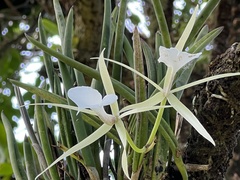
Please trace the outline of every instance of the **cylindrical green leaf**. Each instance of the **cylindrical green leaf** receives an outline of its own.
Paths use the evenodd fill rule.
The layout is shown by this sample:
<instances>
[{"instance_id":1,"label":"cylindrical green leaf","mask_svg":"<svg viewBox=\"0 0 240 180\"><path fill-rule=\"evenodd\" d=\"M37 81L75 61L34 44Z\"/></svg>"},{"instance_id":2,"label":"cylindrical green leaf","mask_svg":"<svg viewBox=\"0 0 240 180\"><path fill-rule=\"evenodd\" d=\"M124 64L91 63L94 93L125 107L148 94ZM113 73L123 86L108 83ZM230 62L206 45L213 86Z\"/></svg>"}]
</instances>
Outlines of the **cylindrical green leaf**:
<instances>
[{"instance_id":1,"label":"cylindrical green leaf","mask_svg":"<svg viewBox=\"0 0 240 180\"><path fill-rule=\"evenodd\" d=\"M38 105L36 105L35 108L35 116L37 120L38 131L44 155L46 159L48 165L50 165L54 160L54 155L52 151L51 145L49 141L48 131L47 122L45 122L50 120L46 118L45 113L46 113L42 106ZM52 179L59 179L59 177L56 166L53 166L49 171ZM41 101L40 97L38 96L36 96L36 100L35 98L36 103L40 103Z\"/></svg>"},{"instance_id":2,"label":"cylindrical green leaf","mask_svg":"<svg viewBox=\"0 0 240 180\"><path fill-rule=\"evenodd\" d=\"M162 5L160 0L152 0L152 2L156 16L157 20L162 36L161 35L162 39L163 45L168 48L171 47L171 41L169 32L168 27L165 16L164 14Z\"/></svg>"},{"instance_id":3,"label":"cylindrical green leaf","mask_svg":"<svg viewBox=\"0 0 240 180\"><path fill-rule=\"evenodd\" d=\"M33 156L31 145L29 142L28 138L26 136L23 143L23 145L24 157L26 170L28 179L31 180L35 178L37 174L36 171L35 163L36 165L36 163Z\"/></svg>"},{"instance_id":4,"label":"cylindrical green leaf","mask_svg":"<svg viewBox=\"0 0 240 180\"><path fill-rule=\"evenodd\" d=\"M58 120L60 135L61 143L67 147L69 148L73 146L77 142L74 142L74 138L72 138L72 124L68 117L70 117L69 113L64 109L57 107L56 106L57 117L58 115ZM66 160L68 165L69 171L72 175L73 176L77 178L77 167L76 162L73 158L69 157L67 157ZM56 74L54 80L54 87L55 93L60 94L58 95L62 96L61 87L60 81Z\"/></svg>"},{"instance_id":5,"label":"cylindrical green leaf","mask_svg":"<svg viewBox=\"0 0 240 180\"><path fill-rule=\"evenodd\" d=\"M65 28L66 25L64 16L62 11L61 6L59 2L59 0L53 0L54 10L57 22L59 34L61 40L63 43Z\"/></svg>"},{"instance_id":6,"label":"cylindrical green leaf","mask_svg":"<svg viewBox=\"0 0 240 180\"><path fill-rule=\"evenodd\" d=\"M53 90L54 86L54 78L53 80L54 76L54 69L52 61L50 55L44 52L43 53L43 59L46 71L49 81L51 89ZM39 32L40 42L45 45L47 45L46 37L45 32L44 28L43 30L42 20L40 16L39 15L38 24Z\"/></svg>"},{"instance_id":7,"label":"cylindrical green leaf","mask_svg":"<svg viewBox=\"0 0 240 180\"><path fill-rule=\"evenodd\" d=\"M123 41L124 37L125 22L127 6L127 0L121 0L120 3L120 11L119 9L117 24L115 34L114 54L114 60L121 62L122 60ZM121 80L121 66L114 64L113 67L113 71L112 75L114 79L119 80Z\"/></svg>"},{"instance_id":8,"label":"cylindrical green leaf","mask_svg":"<svg viewBox=\"0 0 240 180\"><path fill-rule=\"evenodd\" d=\"M142 40L141 43L144 55L145 58L147 71L148 75L147 77L151 79L153 82L157 83L157 74L156 70L157 64L158 63L156 59L154 59L154 57L152 53L151 49L147 44L146 42ZM155 89L149 82L148 85L148 95L147 95L149 98Z\"/></svg>"},{"instance_id":9,"label":"cylindrical green leaf","mask_svg":"<svg viewBox=\"0 0 240 180\"><path fill-rule=\"evenodd\" d=\"M13 131L13 130L9 121L6 116L5 116L3 112L1 112L1 118L7 135L7 139L8 149L9 154L12 167L14 174L16 179L21 180L26 180L27 178L26 172L25 172L21 156L20 155L17 145L17 143L14 136Z\"/></svg>"},{"instance_id":10,"label":"cylindrical green leaf","mask_svg":"<svg viewBox=\"0 0 240 180\"><path fill-rule=\"evenodd\" d=\"M202 26L203 26L207 19L211 14L215 8L216 8L220 1L221 0L209 0L206 5L202 10L200 14L198 16L195 23L193 28L191 32L185 45L185 47L192 43L193 40L196 35L199 31Z\"/></svg>"}]
</instances>

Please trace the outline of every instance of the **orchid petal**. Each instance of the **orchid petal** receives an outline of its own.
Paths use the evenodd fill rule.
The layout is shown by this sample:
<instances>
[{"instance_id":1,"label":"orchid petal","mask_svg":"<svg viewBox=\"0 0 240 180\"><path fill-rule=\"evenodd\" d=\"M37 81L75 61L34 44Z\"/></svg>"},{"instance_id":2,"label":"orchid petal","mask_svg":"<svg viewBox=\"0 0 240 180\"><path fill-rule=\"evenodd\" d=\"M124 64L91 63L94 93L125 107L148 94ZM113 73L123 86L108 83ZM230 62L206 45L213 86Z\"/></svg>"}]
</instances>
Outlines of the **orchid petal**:
<instances>
[{"instance_id":1,"label":"orchid petal","mask_svg":"<svg viewBox=\"0 0 240 180\"><path fill-rule=\"evenodd\" d=\"M185 28L183 33L182 34L182 35L178 41L175 47L179 50L182 51L187 40L190 34L195 23L198 10L199 6L197 5L187 25Z\"/></svg>"},{"instance_id":2,"label":"orchid petal","mask_svg":"<svg viewBox=\"0 0 240 180\"><path fill-rule=\"evenodd\" d=\"M184 118L194 127L199 134L201 134L201 135L215 146L215 142L214 141L210 135L202 125L192 112L182 103L179 100L175 95L171 94L169 94L167 98L169 103L170 103L175 110Z\"/></svg>"},{"instance_id":3,"label":"orchid petal","mask_svg":"<svg viewBox=\"0 0 240 180\"><path fill-rule=\"evenodd\" d=\"M72 110L79 111L79 108L78 107L64 104L50 103L35 103L31 104L28 104L23 106L36 105L49 105L62 108L68 109ZM96 115L94 116L98 115L93 111L88 109L82 109L81 112L92 115Z\"/></svg>"},{"instance_id":4,"label":"orchid petal","mask_svg":"<svg viewBox=\"0 0 240 180\"><path fill-rule=\"evenodd\" d=\"M240 74L239 72L235 73L228 73L216 75L209 77L199 80L195 81L179 87L172 90L169 92L173 93L183 90L196 85L210 81L222 78L230 77L235 76L239 76Z\"/></svg>"},{"instance_id":5,"label":"orchid petal","mask_svg":"<svg viewBox=\"0 0 240 180\"><path fill-rule=\"evenodd\" d=\"M130 105L125 107L120 110L120 114L121 113L125 111L131 110L132 109L136 109L144 107L151 107L155 105L160 103L165 97L163 93L161 92L159 92L157 93L148 99L142 102L135 104Z\"/></svg>"},{"instance_id":6,"label":"orchid petal","mask_svg":"<svg viewBox=\"0 0 240 180\"><path fill-rule=\"evenodd\" d=\"M84 86L80 86L78 87L74 87L68 90L68 97L78 106L80 110L82 109L89 108L93 108L100 107L102 103L102 95L96 90L90 87Z\"/></svg>"},{"instance_id":7,"label":"orchid petal","mask_svg":"<svg viewBox=\"0 0 240 180\"><path fill-rule=\"evenodd\" d=\"M102 106L106 106L112 104L117 101L118 97L117 95L113 94L107 94L107 95L103 97L102 102Z\"/></svg>"},{"instance_id":8,"label":"orchid petal","mask_svg":"<svg viewBox=\"0 0 240 180\"><path fill-rule=\"evenodd\" d=\"M128 169L127 154L126 149L127 143L127 139L126 130L122 121L123 120L118 120L115 124L115 126L121 141L123 146L122 160L121 161L124 174L126 175L128 179L130 179L129 176Z\"/></svg>"},{"instance_id":9,"label":"orchid petal","mask_svg":"<svg viewBox=\"0 0 240 180\"><path fill-rule=\"evenodd\" d=\"M131 71L144 79L157 89L160 91L163 91L163 89L156 83L144 75L132 68L127 65L124 64L120 62L118 62L114 60L106 58L104 58L105 60L119 65ZM96 58L91 58L94 59Z\"/></svg>"},{"instance_id":10,"label":"orchid petal","mask_svg":"<svg viewBox=\"0 0 240 180\"><path fill-rule=\"evenodd\" d=\"M69 149L65 152L59 157L50 165L43 171L38 175L36 176L35 180L41 176L44 173L48 170L53 166L63 159L81 149L82 149L87 146L91 144L104 135L113 127L106 124L103 124L102 126L97 129L97 130L80 142Z\"/></svg>"},{"instance_id":11,"label":"orchid petal","mask_svg":"<svg viewBox=\"0 0 240 180\"><path fill-rule=\"evenodd\" d=\"M132 114L143 112L154 110L161 108L169 108L173 106L165 105L167 106L152 106L144 107L133 109L123 113L118 117L121 118L122 118Z\"/></svg>"}]
</instances>

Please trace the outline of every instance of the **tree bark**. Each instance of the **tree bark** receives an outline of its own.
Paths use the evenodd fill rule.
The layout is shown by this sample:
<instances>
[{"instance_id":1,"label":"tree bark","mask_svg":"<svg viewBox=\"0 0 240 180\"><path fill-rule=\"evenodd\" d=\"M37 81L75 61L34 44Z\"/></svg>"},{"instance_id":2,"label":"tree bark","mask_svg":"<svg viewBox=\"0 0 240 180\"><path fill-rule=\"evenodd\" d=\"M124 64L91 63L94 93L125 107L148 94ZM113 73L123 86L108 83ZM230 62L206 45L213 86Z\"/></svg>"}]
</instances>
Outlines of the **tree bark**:
<instances>
[{"instance_id":1,"label":"tree bark","mask_svg":"<svg viewBox=\"0 0 240 180\"><path fill-rule=\"evenodd\" d=\"M184 156L186 165L187 164L209 165L209 170L192 172L189 172L189 179L204 180L204 179L211 180L222 180L227 169L229 161L232 156L232 152L237 143L238 132L240 129L240 96L239 91L240 83L240 79L237 75L236 77L225 78L209 82L199 86L195 94L194 112L199 120L215 140L216 146L214 147L198 133L192 128L191 134L186 151ZM235 43L223 54L219 56L210 63L209 68L209 72L207 76L211 76L224 73L235 72L240 72L240 43Z\"/></svg>"},{"instance_id":2,"label":"tree bark","mask_svg":"<svg viewBox=\"0 0 240 180\"><path fill-rule=\"evenodd\" d=\"M215 22L215 27L223 26L224 28L223 32L215 39L214 44L214 50L212 54L213 59L216 56L221 53L234 42L239 42L240 40L240 2L237 0L222 0L219 5L217 16L214 20L216 23ZM240 171L239 167L240 163L240 144L239 146L240 140L238 140L238 144L234 150L233 154L233 158L230 162L230 165L228 169L226 176L227 179L236 178L234 179L239 178L240 180Z\"/></svg>"}]
</instances>

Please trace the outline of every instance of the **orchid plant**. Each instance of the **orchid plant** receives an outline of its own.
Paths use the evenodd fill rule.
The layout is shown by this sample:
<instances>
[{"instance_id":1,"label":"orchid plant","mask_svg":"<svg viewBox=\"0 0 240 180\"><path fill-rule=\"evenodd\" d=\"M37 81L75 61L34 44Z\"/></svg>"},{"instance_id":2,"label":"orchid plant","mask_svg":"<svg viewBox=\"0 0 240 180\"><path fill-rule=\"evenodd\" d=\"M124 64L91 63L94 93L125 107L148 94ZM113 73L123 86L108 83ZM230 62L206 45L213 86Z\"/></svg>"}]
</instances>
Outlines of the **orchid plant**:
<instances>
[{"instance_id":1,"label":"orchid plant","mask_svg":"<svg viewBox=\"0 0 240 180\"><path fill-rule=\"evenodd\" d=\"M126 151L127 141L134 150L140 153L145 153L153 148L154 144L153 142L140 149L136 146L127 132L121 119L131 114L138 113L155 109L162 108L168 108L171 106L153 106L155 107L143 106L139 107L132 110L124 113L125 110L119 111L117 100L118 98L114 90L107 68L105 64L103 54L104 50L99 57L99 69L103 84L107 95L103 97L98 91L90 87L86 86L82 86L74 87L68 90L68 96L77 106L77 108L74 106L65 105L49 103L42 103L36 105L52 105L69 109L75 110L89 114L98 116L104 124L100 127L97 130L82 141L68 150L62 155L58 158L46 169L35 178L36 179L44 173L50 168L61 160L81 149L87 146L97 140L104 135L115 125L117 131L121 141L124 149L122 156L122 167L124 172L126 176L130 179L128 171L127 155ZM112 114L108 114L104 109L104 106L107 106L110 105Z\"/></svg>"},{"instance_id":2,"label":"orchid plant","mask_svg":"<svg viewBox=\"0 0 240 180\"><path fill-rule=\"evenodd\" d=\"M40 174L36 178L36 179L59 161L94 142L105 134L115 125L115 126L124 148L122 156L122 167L126 176L130 179L128 171L127 154L126 152L127 140L133 148L133 149L140 153L145 153L154 146L153 141L162 117L164 109L167 107L172 107L186 119L200 134L214 145L215 145L214 141L209 134L190 110L178 100L173 93L198 84L225 77L240 75L240 73L229 73L208 78L171 90L177 71L193 60L198 58L202 53L193 54L187 53L175 48L166 48L160 45L159 50L160 57L158 60L159 64L161 62L165 63L168 67L164 82L164 87L162 88L142 74L131 68L121 63L117 63L118 64L130 70L145 79L160 91L146 101L140 103L127 106L120 111L117 102L118 97L116 95L104 61L103 52L101 54L99 58L99 69L103 84L107 95L102 98L102 95L96 90L90 87L84 86L71 88L68 92L68 96L77 106L78 112L83 112L96 115L101 119L104 124L92 134L82 141L67 151L57 159ZM127 138L127 132L121 119L126 116L135 113L156 109L159 108L158 115L152 131L146 146L147 148L140 149L134 145L130 137ZM194 12L189 22L191 26L187 28L192 28L194 24L194 18L196 18L197 7ZM107 114L103 107L109 105L110 105L112 114ZM74 107L55 104L50 104L57 106L76 110L76 108ZM166 101L167 99L171 106L166 106ZM108 61L115 63L115 60L105 59ZM160 107L154 105L161 103ZM122 112L126 112L121 115L119 114ZM87 111L88 108L93 111ZM186 39L182 39L182 41L186 41ZM184 34L186 38L189 37Z\"/></svg>"},{"instance_id":3,"label":"orchid plant","mask_svg":"<svg viewBox=\"0 0 240 180\"><path fill-rule=\"evenodd\" d=\"M181 156L176 154L177 148L177 141L173 131L163 118L165 108L172 108L191 124L202 136L214 145L216 144L213 139L191 111L179 100L175 93L196 85L216 79L240 75L240 73L227 73L206 78L187 84L175 87L177 76L177 72L183 68L188 68L187 64L190 64L201 56L200 49L204 47L222 31L220 29L214 30L206 35L201 39L192 44L196 51L186 52L184 48L196 24L196 20L198 11L198 5L195 9L187 25L175 47L165 46L160 43L158 61L160 67L163 63L168 67L165 76L162 80L163 85L144 75L144 72L139 71L132 66L129 60L129 66L116 59L113 60L108 58L111 46L107 40L113 39L113 34L106 33L102 38L103 44L108 44L107 49L102 45L100 49L102 50L99 57L92 59L98 59L98 68L95 70L72 59L71 47L73 14L71 9L66 22L64 18L58 1L54 0L54 6L58 24L59 34L63 43L61 54L47 47L40 18L39 23L39 28L41 43L32 38L27 35L28 40L45 52L44 56L45 64L47 68L51 87L54 93L50 93L43 89L35 88L15 81L11 81L16 85L22 87L51 102L45 103L36 102L35 106L46 105L57 106L57 112L60 112L61 116L68 113L59 108L70 109L71 125L65 125L60 134L62 133L61 140L69 146L64 149L64 153L54 160L50 160L44 163L45 158L41 164L43 171L34 178L36 179L42 176L49 176L46 172L50 171L50 176L52 167L62 160L66 158L71 172L77 176L76 170L72 161L67 158L74 153L80 151L87 160L81 162L86 169L91 179L100 179L99 173L96 173L97 169L87 162L89 156L93 156L90 151L84 152L84 149L111 131L117 132L115 138L119 141L121 152L121 168L128 179L138 179L141 171L144 165L144 159L150 151L156 149L155 141L158 131L165 139L173 153L173 157L183 179L187 179L187 172ZM107 65L108 62L121 66L129 70L134 74L142 78L152 86L154 87L154 92L144 100L140 102L135 101L132 90L120 82L110 76ZM135 119L134 115L140 113L148 113L153 117L152 126L147 131L148 135L145 144L139 147L136 138L132 141L132 126L134 130L135 125L126 125L123 118ZM63 78L63 83L66 96L61 93L60 83L57 76L52 77L52 66L49 65L50 59L48 54L55 57L60 61L59 65ZM82 119L77 116L85 113L87 117L85 121L90 124L89 129L93 127L98 128L88 134L81 134L78 122L83 127ZM69 137L67 130L72 124L78 141L76 145L71 144L69 139L64 140L65 136ZM120 109L119 104L121 96L129 100L130 104ZM94 79L91 86L86 86L83 76L83 73ZM116 24L116 33L120 32L119 28L123 27L122 23L124 19L120 13L117 26ZM93 125L89 121L93 116L102 122L96 122L98 126ZM110 8L105 10L105 18L114 16L116 20L116 14L108 13ZM119 36L124 39L123 35L116 34L115 46L119 48ZM124 51L129 57L133 54L130 48ZM155 173L155 165L153 160L152 174ZM130 171L133 163L137 164L134 170ZM110 112L105 110L104 106L110 106ZM153 1L154 8L160 5ZM110 27L106 18L105 27ZM77 82L78 86L73 87L73 81ZM163 40L167 43L167 36L163 36ZM122 53L121 49L115 49L116 52ZM122 1L120 9L124 5L124 1ZM69 123L68 119L65 119L65 124ZM106 0L105 5L111 6ZM125 46L131 44L126 41ZM69 73L73 78L69 80ZM152 179L157 179L153 174ZM104 97L100 92L106 94ZM113 22L111 27L115 27ZM22 108L25 106L20 103ZM119 56L115 53L115 57Z\"/></svg>"}]
</instances>

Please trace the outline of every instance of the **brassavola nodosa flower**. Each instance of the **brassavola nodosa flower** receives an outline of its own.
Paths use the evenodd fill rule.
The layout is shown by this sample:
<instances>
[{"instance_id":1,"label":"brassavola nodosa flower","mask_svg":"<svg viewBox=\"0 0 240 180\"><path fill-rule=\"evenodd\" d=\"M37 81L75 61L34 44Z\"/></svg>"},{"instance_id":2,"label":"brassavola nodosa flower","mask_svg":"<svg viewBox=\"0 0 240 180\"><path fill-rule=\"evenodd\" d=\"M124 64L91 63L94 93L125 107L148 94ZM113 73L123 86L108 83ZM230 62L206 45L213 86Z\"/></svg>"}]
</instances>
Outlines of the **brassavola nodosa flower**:
<instances>
[{"instance_id":1,"label":"brassavola nodosa flower","mask_svg":"<svg viewBox=\"0 0 240 180\"><path fill-rule=\"evenodd\" d=\"M113 125L116 121L116 119L113 115L109 114L107 114L103 107L109 105L117 101L118 97L114 94L109 94L105 96L102 99L102 95L96 90L90 87L86 86L77 86L79 87L74 87L68 90L68 96L78 107L78 111L80 112L81 110L89 108L90 109L95 112L100 119L105 123L109 125Z\"/></svg>"},{"instance_id":2,"label":"brassavola nodosa flower","mask_svg":"<svg viewBox=\"0 0 240 180\"><path fill-rule=\"evenodd\" d=\"M160 56L158 60L159 64L161 62L168 66L167 72L165 78L164 86L163 91L164 89L165 93L169 93L169 92L172 87L172 83L173 85L174 78L178 70L179 70L188 63L194 59L197 59L202 53L191 54L186 52L183 52L176 48L168 48L161 46L159 48L159 52Z\"/></svg>"}]
</instances>

